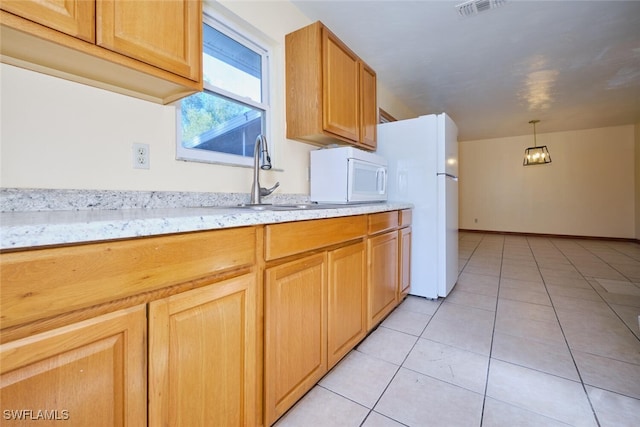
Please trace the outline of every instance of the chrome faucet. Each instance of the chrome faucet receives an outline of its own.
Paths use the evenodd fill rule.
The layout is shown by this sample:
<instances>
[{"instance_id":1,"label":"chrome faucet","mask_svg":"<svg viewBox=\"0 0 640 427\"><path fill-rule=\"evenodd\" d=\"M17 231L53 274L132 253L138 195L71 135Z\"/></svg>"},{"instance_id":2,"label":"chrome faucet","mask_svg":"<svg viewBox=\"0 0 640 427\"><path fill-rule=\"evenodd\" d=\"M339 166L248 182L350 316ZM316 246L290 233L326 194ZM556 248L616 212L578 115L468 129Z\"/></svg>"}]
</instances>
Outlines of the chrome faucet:
<instances>
[{"instance_id":1,"label":"chrome faucet","mask_svg":"<svg viewBox=\"0 0 640 427\"><path fill-rule=\"evenodd\" d=\"M251 204L261 204L261 197L270 195L280 184L278 182L272 187L268 189L260 187L259 178L259 169L268 170L272 167L267 145L266 138L261 134L259 134L256 139L254 151L253 182L251 192ZM262 163L260 166L260 158L262 158Z\"/></svg>"}]
</instances>

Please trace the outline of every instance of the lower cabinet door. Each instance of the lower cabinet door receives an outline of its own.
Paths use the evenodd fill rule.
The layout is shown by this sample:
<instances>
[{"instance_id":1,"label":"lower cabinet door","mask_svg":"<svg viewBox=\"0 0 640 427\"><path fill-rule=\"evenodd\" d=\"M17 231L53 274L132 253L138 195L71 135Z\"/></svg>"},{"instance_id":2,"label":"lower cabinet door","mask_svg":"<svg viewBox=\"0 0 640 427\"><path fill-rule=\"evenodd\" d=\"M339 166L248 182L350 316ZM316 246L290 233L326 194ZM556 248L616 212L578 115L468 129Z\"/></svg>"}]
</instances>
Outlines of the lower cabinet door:
<instances>
[{"instance_id":1,"label":"lower cabinet door","mask_svg":"<svg viewBox=\"0 0 640 427\"><path fill-rule=\"evenodd\" d=\"M241 426L256 425L256 286L254 274L247 274L152 302L149 306L149 426Z\"/></svg>"},{"instance_id":2,"label":"lower cabinet door","mask_svg":"<svg viewBox=\"0 0 640 427\"><path fill-rule=\"evenodd\" d=\"M398 303L409 293L411 284L411 251L412 227L406 227L399 230L399 262L398 266L399 270L399 274Z\"/></svg>"},{"instance_id":3,"label":"lower cabinet door","mask_svg":"<svg viewBox=\"0 0 640 427\"><path fill-rule=\"evenodd\" d=\"M142 305L112 313L0 345L1 393L1 408L4 425L36 426L40 425L81 426L146 426L146 308Z\"/></svg>"},{"instance_id":4,"label":"lower cabinet door","mask_svg":"<svg viewBox=\"0 0 640 427\"><path fill-rule=\"evenodd\" d=\"M366 309L367 305L366 290L366 248L364 242L351 245L328 252L328 269L329 273L328 296L328 369L332 367L364 338L367 331Z\"/></svg>"},{"instance_id":5,"label":"lower cabinet door","mask_svg":"<svg viewBox=\"0 0 640 427\"><path fill-rule=\"evenodd\" d=\"M319 380L327 371L326 292L327 281L326 274L326 253L320 253L267 269L265 273L265 345L264 349L265 359L264 376L265 398L265 424L270 425L283 414Z\"/></svg>"},{"instance_id":6,"label":"lower cabinet door","mask_svg":"<svg viewBox=\"0 0 640 427\"><path fill-rule=\"evenodd\" d=\"M368 298L369 302L368 321L368 329L371 329L395 308L397 300L398 276L398 232L394 231L372 237L368 241Z\"/></svg>"}]
</instances>

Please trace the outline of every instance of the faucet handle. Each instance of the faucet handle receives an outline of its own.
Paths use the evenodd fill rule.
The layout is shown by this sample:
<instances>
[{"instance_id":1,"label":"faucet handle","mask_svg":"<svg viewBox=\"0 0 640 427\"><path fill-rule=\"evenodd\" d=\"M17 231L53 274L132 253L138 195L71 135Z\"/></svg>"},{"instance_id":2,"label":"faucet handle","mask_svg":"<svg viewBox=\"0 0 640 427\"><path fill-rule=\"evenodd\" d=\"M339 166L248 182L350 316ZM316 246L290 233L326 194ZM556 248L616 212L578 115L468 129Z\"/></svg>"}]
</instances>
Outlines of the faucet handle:
<instances>
[{"instance_id":1,"label":"faucet handle","mask_svg":"<svg viewBox=\"0 0 640 427\"><path fill-rule=\"evenodd\" d=\"M279 187L280 183L279 182L275 182L277 183L272 187L268 189L261 187L260 190L260 196L267 196L271 194L275 189Z\"/></svg>"}]
</instances>

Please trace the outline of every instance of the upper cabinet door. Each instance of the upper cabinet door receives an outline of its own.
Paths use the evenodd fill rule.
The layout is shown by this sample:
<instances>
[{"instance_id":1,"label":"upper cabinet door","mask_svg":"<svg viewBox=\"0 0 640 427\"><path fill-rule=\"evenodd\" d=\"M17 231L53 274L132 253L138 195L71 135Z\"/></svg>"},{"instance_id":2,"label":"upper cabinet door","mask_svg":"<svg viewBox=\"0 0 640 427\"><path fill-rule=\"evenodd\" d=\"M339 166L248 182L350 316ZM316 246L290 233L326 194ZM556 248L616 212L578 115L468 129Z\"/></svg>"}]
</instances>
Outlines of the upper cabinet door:
<instances>
[{"instance_id":1,"label":"upper cabinet door","mask_svg":"<svg viewBox=\"0 0 640 427\"><path fill-rule=\"evenodd\" d=\"M324 89L323 96L323 126L325 130L356 142L360 139L359 95L359 58L354 54L338 39L324 27L322 33L323 41L323 85Z\"/></svg>"},{"instance_id":2,"label":"upper cabinet door","mask_svg":"<svg viewBox=\"0 0 640 427\"><path fill-rule=\"evenodd\" d=\"M6 11L64 33L94 44L95 40L94 21L95 23L95 2L83 0L41 0L37 1L31 0L3 0L1 4L1 8Z\"/></svg>"},{"instance_id":3,"label":"upper cabinet door","mask_svg":"<svg viewBox=\"0 0 640 427\"><path fill-rule=\"evenodd\" d=\"M360 144L369 149L375 150L377 147L377 127L378 119L377 96L377 81L375 71L361 61L360 66L360 88L361 94L360 98L361 106L361 124Z\"/></svg>"},{"instance_id":4,"label":"upper cabinet door","mask_svg":"<svg viewBox=\"0 0 640 427\"><path fill-rule=\"evenodd\" d=\"M133 1L97 0L97 19L96 28L98 45L108 49L158 67L195 81L200 80L201 66L201 31L202 21L201 2L190 0L158 1Z\"/></svg>"}]
</instances>

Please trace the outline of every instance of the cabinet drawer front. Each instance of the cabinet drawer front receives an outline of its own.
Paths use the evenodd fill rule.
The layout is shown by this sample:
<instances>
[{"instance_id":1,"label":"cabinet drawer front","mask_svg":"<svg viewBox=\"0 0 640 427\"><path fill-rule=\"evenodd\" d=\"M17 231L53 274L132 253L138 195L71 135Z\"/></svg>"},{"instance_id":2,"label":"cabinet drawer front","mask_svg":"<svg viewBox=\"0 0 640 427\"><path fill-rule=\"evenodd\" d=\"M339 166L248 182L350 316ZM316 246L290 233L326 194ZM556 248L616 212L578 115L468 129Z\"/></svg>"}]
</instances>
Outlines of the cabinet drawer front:
<instances>
[{"instance_id":1,"label":"cabinet drawer front","mask_svg":"<svg viewBox=\"0 0 640 427\"><path fill-rule=\"evenodd\" d=\"M308 251L321 248L362 237L366 234L366 215L296 222L267 225L265 229L265 257L267 261Z\"/></svg>"},{"instance_id":2,"label":"cabinet drawer front","mask_svg":"<svg viewBox=\"0 0 640 427\"><path fill-rule=\"evenodd\" d=\"M398 211L392 211L388 212L385 212L368 215L368 234L374 234L388 230L394 229L398 227Z\"/></svg>"},{"instance_id":3,"label":"cabinet drawer front","mask_svg":"<svg viewBox=\"0 0 640 427\"><path fill-rule=\"evenodd\" d=\"M1 329L103 303L200 278L220 272L255 264L255 228L240 228L112 242L0 254L0 311L2 315Z\"/></svg>"},{"instance_id":4,"label":"cabinet drawer front","mask_svg":"<svg viewBox=\"0 0 640 427\"><path fill-rule=\"evenodd\" d=\"M412 224L412 210L410 209L406 209L404 210L399 211L399 227L406 227Z\"/></svg>"}]
</instances>

